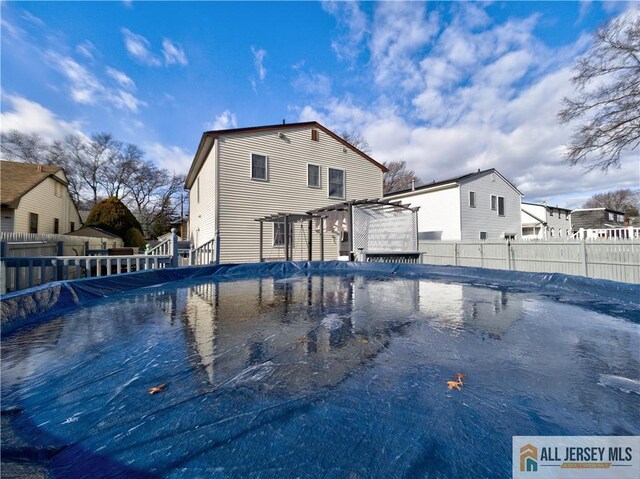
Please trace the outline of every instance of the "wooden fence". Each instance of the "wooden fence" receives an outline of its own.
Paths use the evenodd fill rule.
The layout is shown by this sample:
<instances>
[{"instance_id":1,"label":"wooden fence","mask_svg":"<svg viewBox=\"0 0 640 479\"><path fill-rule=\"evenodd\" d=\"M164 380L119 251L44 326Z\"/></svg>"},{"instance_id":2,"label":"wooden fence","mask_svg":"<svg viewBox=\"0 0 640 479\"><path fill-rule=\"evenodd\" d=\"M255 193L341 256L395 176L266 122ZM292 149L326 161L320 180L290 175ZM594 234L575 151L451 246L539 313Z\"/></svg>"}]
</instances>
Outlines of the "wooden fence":
<instances>
[{"instance_id":1,"label":"wooden fence","mask_svg":"<svg viewBox=\"0 0 640 479\"><path fill-rule=\"evenodd\" d=\"M627 241L543 241L535 242L521 241L517 242L495 241L458 242L454 241L419 241L419 250L422 255L422 263L428 264L465 266L533 272L561 273L631 283L640 283L640 240Z\"/></svg>"}]
</instances>

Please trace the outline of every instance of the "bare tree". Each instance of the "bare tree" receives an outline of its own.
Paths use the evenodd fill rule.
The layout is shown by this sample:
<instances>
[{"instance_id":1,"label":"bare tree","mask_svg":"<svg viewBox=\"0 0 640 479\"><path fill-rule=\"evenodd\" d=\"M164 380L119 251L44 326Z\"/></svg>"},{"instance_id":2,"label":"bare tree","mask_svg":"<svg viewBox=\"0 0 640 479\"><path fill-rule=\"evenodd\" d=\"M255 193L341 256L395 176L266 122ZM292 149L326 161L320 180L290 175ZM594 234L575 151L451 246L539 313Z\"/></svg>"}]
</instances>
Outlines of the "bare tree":
<instances>
[{"instance_id":1,"label":"bare tree","mask_svg":"<svg viewBox=\"0 0 640 479\"><path fill-rule=\"evenodd\" d=\"M371 148L366 139L360 134L356 132L343 131L340 136L349 143L361 151L367 154L371 153Z\"/></svg>"},{"instance_id":2,"label":"bare tree","mask_svg":"<svg viewBox=\"0 0 640 479\"><path fill-rule=\"evenodd\" d=\"M130 201L132 210L137 216L142 225L145 236L150 237L154 223L165 220L167 216L173 215L179 206L178 195L182 192L185 179L184 175L174 175L167 170L158 168L150 161L140 161L134 171L127 180L126 186L130 194Z\"/></svg>"},{"instance_id":3,"label":"bare tree","mask_svg":"<svg viewBox=\"0 0 640 479\"><path fill-rule=\"evenodd\" d=\"M586 54L577 61L572 79L576 89L575 98L564 98L564 107L558 114L561 123L568 123L574 120L582 120L571 139L565 158L570 165L584 165L589 170L598 169L606 171L609 167L620 167L620 156L623 151L633 151L640 143L640 10L636 8L618 17L596 31L593 44Z\"/></svg>"},{"instance_id":4,"label":"bare tree","mask_svg":"<svg viewBox=\"0 0 640 479\"><path fill-rule=\"evenodd\" d=\"M607 208L619 211L624 211L626 216L638 216L640 207L640 190L622 189L598 194L591 197L583 206L585 208Z\"/></svg>"},{"instance_id":5,"label":"bare tree","mask_svg":"<svg viewBox=\"0 0 640 479\"><path fill-rule=\"evenodd\" d=\"M383 188L385 194L397 191L409 189L422 183L420 179L416 175L414 171L408 168L405 161L393 161L382 163L390 170L384 175Z\"/></svg>"},{"instance_id":6,"label":"bare tree","mask_svg":"<svg viewBox=\"0 0 640 479\"><path fill-rule=\"evenodd\" d=\"M8 132L1 133L0 142L0 149L3 159L10 161L22 162L36 164L45 164L46 143L37 133L25 134L13 129Z\"/></svg>"},{"instance_id":7,"label":"bare tree","mask_svg":"<svg viewBox=\"0 0 640 479\"><path fill-rule=\"evenodd\" d=\"M134 174L138 166L142 163L144 153L138 146L131 144L119 144L115 143L112 147L113 153L113 159L104 165L103 172L98 181L100 185L105 191L107 196L114 196L123 201L128 196L128 190L126 186L129 177Z\"/></svg>"}]
</instances>

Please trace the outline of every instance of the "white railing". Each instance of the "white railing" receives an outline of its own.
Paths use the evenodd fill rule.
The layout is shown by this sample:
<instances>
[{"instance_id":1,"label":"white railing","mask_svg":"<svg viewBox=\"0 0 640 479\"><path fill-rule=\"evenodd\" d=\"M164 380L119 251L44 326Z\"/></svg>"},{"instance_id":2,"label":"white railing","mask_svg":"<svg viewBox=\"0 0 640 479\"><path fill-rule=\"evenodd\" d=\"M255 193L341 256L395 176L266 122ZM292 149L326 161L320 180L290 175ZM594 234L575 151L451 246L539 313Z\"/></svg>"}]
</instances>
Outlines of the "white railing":
<instances>
[{"instance_id":1,"label":"white railing","mask_svg":"<svg viewBox=\"0 0 640 479\"><path fill-rule=\"evenodd\" d=\"M28 257L4 257L0 263L1 274L0 279L0 291L5 292L15 291L53 281L74 279L86 277L98 277L137 271L162 268L171 266L171 257L164 255L126 255L124 256L50 256Z\"/></svg>"},{"instance_id":2,"label":"white railing","mask_svg":"<svg viewBox=\"0 0 640 479\"><path fill-rule=\"evenodd\" d=\"M200 265L219 264L219 235L218 235L213 239L190 251L190 265Z\"/></svg>"},{"instance_id":3,"label":"white railing","mask_svg":"<svg viewBox=\"0 0 640 479\"><path fill-rule=\"evenodd\" d=\"M582 240L580 239L593 240L636 240L640 239L640 228L638 227L628 226L630 227L612 228L588 229L580 228L578 232L574 235L575 239Z\"/></svg>"},{"instance_id":4,"label":"white railing","mask_svg":"<svg viewBox=\"0 0 640 479\"><path fill-rule=\"evenodd\" d=\"M501 241L428 241L420 240L418 249L422 254L421 262L427 264L450 265L534 272L560 273L632 283L640 283L640 240L616 241L612 240L594 241L517 241L513 242Z\"/></svg>"}]
</instances>

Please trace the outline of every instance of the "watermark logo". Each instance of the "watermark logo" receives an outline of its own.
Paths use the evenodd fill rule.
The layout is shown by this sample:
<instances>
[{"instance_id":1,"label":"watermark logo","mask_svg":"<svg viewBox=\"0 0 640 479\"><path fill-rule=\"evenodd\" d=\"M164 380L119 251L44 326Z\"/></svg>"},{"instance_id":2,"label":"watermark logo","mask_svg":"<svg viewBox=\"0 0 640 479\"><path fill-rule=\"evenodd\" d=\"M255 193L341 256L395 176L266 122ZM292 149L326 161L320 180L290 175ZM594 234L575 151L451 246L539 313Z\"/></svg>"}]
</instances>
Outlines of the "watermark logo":
<instances>
[{"instance_id":1,"label":"watermark logo","mask_svg":"<svg viewBox=\"0 0 640 479\"><path fill-rule=\"evenodd\" d=\"M640 477L640 436L514 436L512 446L512 478L517 479L559 479L564 478L581 479L636 479Z\"/></svg>"},{"instance_id":2,"label":"watermark logo","mask_svg":"<svg viewBox=\"0 0 640 479\"><path fill-rule=\"evenodd\" d=\"M520 448L520 472L536 472L538 468L537 464L538 454L538 449L534 446L530 444L526 444L526 445Z\"/></svg>"}]
</instances>

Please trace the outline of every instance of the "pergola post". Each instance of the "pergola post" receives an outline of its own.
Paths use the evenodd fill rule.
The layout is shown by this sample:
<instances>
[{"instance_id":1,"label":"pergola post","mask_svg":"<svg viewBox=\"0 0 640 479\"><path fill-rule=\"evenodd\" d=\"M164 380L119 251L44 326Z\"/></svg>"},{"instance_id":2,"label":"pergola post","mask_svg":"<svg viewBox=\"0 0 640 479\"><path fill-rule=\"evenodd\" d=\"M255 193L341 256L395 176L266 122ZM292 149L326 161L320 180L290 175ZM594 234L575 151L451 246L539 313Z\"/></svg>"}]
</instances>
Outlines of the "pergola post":
<instances>
[{"instance_id":1,"label":"pergola post","mask_svg":"<svg viewBox=\"0 0 640 479\"><path fill-rule=\"evenodd\" d=\"M285 247L285 261L290 261L289 242L289 228L288 215L284 215L284 225Z\"/></svg>"},{"instance_id":2,"label":"pergola post","mask_svg":"<svg viewBox=\"0 0 640 479\"><path fill-rule=\"evenodd\" d=\"M264 229L262 220L260 220L259 223L260 227L259 228L259 262L264 262L263 249L263 229Z\"/></svg>"},{"instance_id":3,"label":"pergola post","mask_svg":"<svg viewBox=\"0 0 640 479\"><path fill-rule=\"evenodd\" d=\"M324 217L320 216L320 260L324 262Z\"/></svg>"},{"instance_id":4,"label":"pergola post","mask_svg":"<svg viewBox=\"0 0 640 479\"><path fill-rule=\"evenodd\" d=\"M308 261L312 261L312 235L313 231L312 224L312 219L309 219L308 224Z\"/></svg>"}]
</instances>

